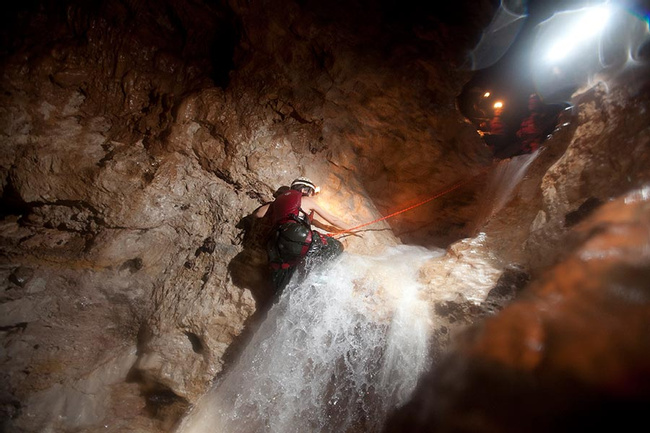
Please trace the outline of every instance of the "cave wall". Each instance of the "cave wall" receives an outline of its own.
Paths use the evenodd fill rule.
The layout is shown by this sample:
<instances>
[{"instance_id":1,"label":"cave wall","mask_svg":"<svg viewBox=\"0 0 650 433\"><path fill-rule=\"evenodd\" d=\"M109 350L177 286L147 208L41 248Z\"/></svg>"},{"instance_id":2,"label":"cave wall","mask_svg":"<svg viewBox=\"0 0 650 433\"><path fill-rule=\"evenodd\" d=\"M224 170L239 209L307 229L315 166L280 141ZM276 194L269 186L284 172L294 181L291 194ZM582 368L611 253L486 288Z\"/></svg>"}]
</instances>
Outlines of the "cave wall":
<instances>
[{"instance_id":1,"label":"cave wall","mask_svg":"<svg viewBox=\"0 0 650 433\"><path fill-rule=\"evenodd\" d=\"M193 2L175 1L33 2L10 6L2 35L2 151L0 166L2 193L2 249L3 417L7 428L27 431L114 428L166 429L222 369L234 340L255 322L255 312L271 298L263 253L247 215L298 175L307 175L323 187L320 201L354 225L370 220L423 192L445 185L453 176L482 163L482 144L455 110L453 99L467 74L453 68L462 57L448 42L469 46L473 38L457 11L446 23L418 8L399 18L392 3L347 5L358 8L353 15L338 7L324 9L316 2ZM386 222L343 242L350 251L371 252L399 242ZM449 225L442 214L433 234L421 230L420 243L440 243L462 235L444 233ZM416 18L422 21L416 32L405 24ZM486 19L475 10L470 20ZM457 227L469 218L459 213ZM410 227L407 219L393 227Z\"/></svg>"},{"instance_id":2,"label":"cave wall","mask_svg":"<svg viewBox=\"0 0 650 433\"><path fill-rule=\"evenodd\" d=\"M31 2L12 6L3 26L0 182L2 189L2 284L3 386L2 409L6 427L18 431L115 429L167 430L229 362L272 297L258 231L247 216L297 175L307 175L324 188L319 200L354 226L388 214L461 180L475 179L448 196L343 241L349 252L370 253L400 242L449 247L446 257L422 272L439 318L451 329L486 314L462 294L470 274L483 295L514 278L518 290L572 251L581 240L570 229L596 207L648 181L646 101L644 92L588 90L578 99L572 125L553 135L506 207L479 228L473 224L491 156L475 131L456 110L455 99L472 72L460 69L465 52L475 43L492 10L491 2L459 2L444 7L419 4L404 10L395 2L292 2L258 1L168 1ZM446 326L436 328L440 344L452 343Z\"/></svg>"},{"instance_id":3,"label":"cave wall","mask_svg":"<svg viewBox=\"0 0 650 433\"><path fill-rule=\"evenodd\" d=\"M647 336L650 293L648 253L650 211L647 184L604 203L575 225L569 238L571 247L562 247L561 258L523 288L519 295L496 314L489 314L457 334L449 351L421 381L410 402L393 413L383 432L544 432L568 432L606 428L633 430L645 420L647 405L650 401L650 341Z\"/></svg>"},{"instance_id":4,"label":"cave wall","mask_svg":"<svg viewBox=\"0 0 650 433\"><path fill-rule=\"evenodd\" d=\"M422 379L410 402L392 415L383 432L568 432L606 428L632 430L646 419L645 409L650 401L650 342L647 337L650 287L648 255L650 212L648 148L650 144L650 125L645 116L650 104L647 79L632 67L623 81L617 73L594 86L581 89L573 95L574 108L570 126L556 130L535 159L508 204L481 227L485 246L496 262L509 263L475 315L483 317L456 331L446 352ZM457 319L458 312L439 302L438 313L442 320Z\"/></svg>"}]
</instances>

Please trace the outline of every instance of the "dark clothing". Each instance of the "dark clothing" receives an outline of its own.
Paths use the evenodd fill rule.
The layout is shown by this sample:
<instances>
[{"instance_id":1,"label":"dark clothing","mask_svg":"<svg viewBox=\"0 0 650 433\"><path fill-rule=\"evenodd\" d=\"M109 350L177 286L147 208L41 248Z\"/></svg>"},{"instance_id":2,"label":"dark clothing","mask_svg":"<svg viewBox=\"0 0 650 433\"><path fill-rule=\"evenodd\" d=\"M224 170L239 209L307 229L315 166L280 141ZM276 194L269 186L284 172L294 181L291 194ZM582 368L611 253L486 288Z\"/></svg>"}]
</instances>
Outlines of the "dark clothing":
<instances>
[{"instance_id":1,"label":"dark clothing","mask_svg":"<svg viewBox=\"0 0 650 433\"><path fill-rule=\"evenodd\" d=\"M272 281L274 286L278 291L283 289L289 282L296 272L300 279L304 279L314 268L335 258L343 252L344 248L341 242L331 237L312 231L313 239L305 256L294 265L271 263L272 275ZM275 247L271 243L269 251L273 251Z\"/></svg>"},{"instance_id":2,"label":"dark clothing","mask_svg":"<svg viewBox=\"0 0 650 433\"><path fill-rule=\"evenodd\" d=\"M267 252L269 263L273 273L272 278L276 290L281 290L288 284L297 269L299 269L302 278L317 265L325 262L339 255L343 250L343 246L338 240L311 229L312 216L307 214L300 208L302 196L301 191L291 190L276 198L267 211L270 215L271 229L267 243Z\"/></svg>"}]
</instances>

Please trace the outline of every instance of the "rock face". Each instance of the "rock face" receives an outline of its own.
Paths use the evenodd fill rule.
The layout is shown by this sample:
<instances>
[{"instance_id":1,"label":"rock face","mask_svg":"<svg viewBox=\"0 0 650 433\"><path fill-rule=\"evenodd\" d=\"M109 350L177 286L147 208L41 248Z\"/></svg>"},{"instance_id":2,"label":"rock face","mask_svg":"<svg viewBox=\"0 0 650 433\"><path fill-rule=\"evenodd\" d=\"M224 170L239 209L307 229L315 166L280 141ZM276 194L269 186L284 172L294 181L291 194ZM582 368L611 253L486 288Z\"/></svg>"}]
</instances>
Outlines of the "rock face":
<instances>
[{"instance_id":1,"label":"rock face","mask_svg":"<svg viewBox=\"0 0 650 433\"><path fill-rule=\"evenodd\" d=\"M650 400L650 342L646 334L650 302L648 239L650 208L648 188L643 187L604 205L591 217L577 225L575 245L564 260L527 288L519 298L500 312L455 340L455 348L423 381L412 402L395 415L386 430L419 432L440 431L566 432L612 425L631 430L644 419L644 409Z\"/></svg>"},{"instance_id":2,"label":"rock face","mask_svg":"<svg viewBox=\"0 0 650 433\"><path fill-rule=\"evenodd\" d=\"M643 409L650 401L649 377L650 343L646 335L650 287L648 276L649 169L646 150L650 140L649 124L635 115L648 109L647 95L640 97L630 91L636 86L621 86L606 93L600 87L575 96L577 118L570 129L557 132L533 163L511 202L483 226L486 246L497 263L506 260L518 266L502 273L500 283L487 296L478 315L486 318L458 331L449 351L422 381L411 402L395 413L384 432L478 432L499 431L564 432L598 428L608 425L631 429L645 418ZM496 312L489 310L494 300L498 300ZM508 303L518 291L515 301Z\"/></svg>"},{"instance_id":3,"label":"rock face","mask_svg":"<svg viewBox=\"0 0 650 433\"><path fill-rule=\"evenodd\" d=\"M638 284L647 274L643 245L647 245L648 130L646 93L625 88L585 90L576 101L572 125L553 134L504 208L477 225L486 181L493 171L491 155L453 103L470 74L459 69L465 51L474 44L492 9L489 2L460 2L452 7L414 6L405 12L391 2L257 2L146 1L38 2L13 6L3 30L0 178L2 212L0 226L2 289L0 308L3 427L10 431L167 431L228 364L272 297L259 228L251 213L296 176L306 175L323 187L320 203L355 226L394 212L463 180L463 185L439 199L344 238L348 251L370 253L401 242L449 248L444 259L431 264L421 273L441 324L434 333L441 348L454 342L459 329L499 310L533 278L543 275L549 281L533 283L545 303L557 287L573 290L558 279L565 267L592 266L585 256L600 251L623 251L620 265L591 270L633 306L615 310L614 329L631 319L634 329L643 329L644 295ZM515 349L489 352L490 360L519 359L517 335L532 335L543 343L548 331L527 319L521 329L511 319L526 310L514 305L486 325L485 340L468 338L458 357L489 349L490 335L507 335ZM614 359L610 385L647 359L647 341L641 340L630 364ZM591 292L583 295L595 301L593 316L608 314L608 303ZM522 365L530 370L542 364L535 350L521 354ZM469 388L449 393L454 419ZM605 219L583 226L583 220L604 202ZM581 305L582 291L577 291L563 308L568 312ZM594 378L595 366L578 364L576 372ZM568 344L576 334L569 330L556 341ZM570 261L545 274L565 254ZM444 413L430 425L452 423ZM540 307L532 300L522 303L536 312ZM607 322L600 324L618 347ZM637 262L627 254L641 248ZM555 333L570 325L559 320ZM627 199L610 200L636 189Z\"/></svg>"}]
</instances>

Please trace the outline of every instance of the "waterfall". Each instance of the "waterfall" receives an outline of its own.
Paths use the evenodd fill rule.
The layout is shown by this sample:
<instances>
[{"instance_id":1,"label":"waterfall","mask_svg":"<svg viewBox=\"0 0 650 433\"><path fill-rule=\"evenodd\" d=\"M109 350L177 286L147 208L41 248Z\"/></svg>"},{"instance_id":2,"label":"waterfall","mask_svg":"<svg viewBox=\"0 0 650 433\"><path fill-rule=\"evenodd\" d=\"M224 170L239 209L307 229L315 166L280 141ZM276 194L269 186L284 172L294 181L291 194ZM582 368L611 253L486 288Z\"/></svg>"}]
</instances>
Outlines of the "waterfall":
<instances>
[{"instance_id":1,"label":"waterfall","mask_svg":"<svg viewBox=\"0 0 650 433\"><path fill-rule=\"evenodd\" d=\"M379 431L390 410L406 402L430 360L429 343L431 324L428 302L419 296L418 270L428 260L443 255L444 251L403 245L390 248L378 256L365 256L344 252L338 259L315 270L300 283L290 283L268 312L266 318L236 362L197 403L179 426L178 433L279 433L304 432L369 433Z\"/></svg>"},{"instance_id":2,"label":"waterfall","mask_svg":"<svg viewBox=\"0 0 650 433\"><path fill-rule=\"evenodd\" d=\"M502 160L498 162L494 169L490 172L486 181L486 185L481 197L474 226L478 228L482 227L490 218L504 207L512 197L515 190L524 177L529 167L539 154L539 150L530 154L525 154Z\"/></svg>"}]
</instances>

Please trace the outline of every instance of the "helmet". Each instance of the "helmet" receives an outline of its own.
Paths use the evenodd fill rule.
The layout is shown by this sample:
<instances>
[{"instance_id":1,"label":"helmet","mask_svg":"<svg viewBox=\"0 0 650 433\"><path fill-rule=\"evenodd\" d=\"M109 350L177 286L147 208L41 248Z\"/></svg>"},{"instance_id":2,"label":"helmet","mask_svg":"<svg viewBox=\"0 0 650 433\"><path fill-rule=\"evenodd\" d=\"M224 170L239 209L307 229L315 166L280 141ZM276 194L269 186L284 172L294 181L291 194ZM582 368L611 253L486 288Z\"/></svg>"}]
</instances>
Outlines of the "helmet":
<instances>
[{"instance_id":1,"label":"helmet","mask_svg":"<svg viewBox=\"0 0 650 433\"><path fill-rule=\"evenodd\" d=\"M291 185L291 189L297 190L301 190L305 188L309 189L309 190L308 194L312 194L316 192L317 189L315 185L312 181L305 177L301 177L294 180Z\"/></svg>"},{"instance_id":2,"label":"helmet","mask_svg":"<svg viewBox=\"0 0 650 433\"><path fill-rule=\"evenodd\" d=\"M534 93L529 96L528 103L529 110L530 109L537 109L541 107L542 103L541 99L538 94Z\"/></svg>"}]
</instances>

